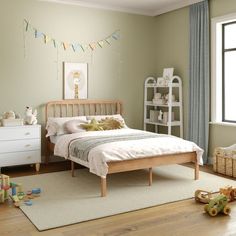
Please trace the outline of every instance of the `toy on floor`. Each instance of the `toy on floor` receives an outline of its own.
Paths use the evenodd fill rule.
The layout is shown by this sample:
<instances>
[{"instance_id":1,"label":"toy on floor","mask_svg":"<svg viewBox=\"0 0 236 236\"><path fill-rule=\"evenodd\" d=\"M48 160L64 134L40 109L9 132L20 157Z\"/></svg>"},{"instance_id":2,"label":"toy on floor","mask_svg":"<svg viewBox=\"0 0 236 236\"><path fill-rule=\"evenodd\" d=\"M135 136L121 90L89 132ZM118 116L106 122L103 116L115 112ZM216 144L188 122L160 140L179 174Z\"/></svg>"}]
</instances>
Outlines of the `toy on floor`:
<instances>
[{"instance_id":1,"label":"toy on floor","mask_svg":"<svg viewBox=\"0 0 236 236\"><path fill-rule=\"evenodd\" d=\"M205 203L209 203L212 198L212 193L204 190L196 190L195 193L195 201L198 202Z\"/></svg>"},{"instance_id":2,"label":"toy on floor","mask_svg":"<svg viewBox=\"0 0 236 236\"><path fill-rule=\"evenodd\" d=\"M27 193L22 192L18 192L17 195L13 195L12 198L14 202L14 204L17 208L18 207L22 204L22 201L25 205L29 206L33 205L32 199L36 198L34 197L39 197L41 192L41 189L39 188L33 188L32 190L25 192Z\"/></svg>"},{"instance_id":3,"label":"toy on floor","mask_svg":"<svg viewBox=\"0 0 236 236\"><path fill-rule=\"evenodd\" d=\"M6 175L0 174L0 203L2 203L9 198L9 192L8 192L10 188L10 177Z\"/></svg>"},{"instance_id":4,"label":"toy on floor","mask_svg":"<svg viewBox=\"0 0 236 236\"><path fill-rule=\"evenodd\" d=\"M236 200L236 188L233 188L232 186L228 186L224 188L220 188L220 194L224 194L228 199L229 202Z\"/></svg>"},{"instance_id":5,"label":"toy on floor","mask_svg":"<svg viewBox=\"0 0 236 236\"><path fill-rule=\"evenodd\" d=\"M209 204L206 204L204 208L205 212L206 212L211 216L216 216L219 212L226 214L224 215L229 215L231 211L231 208L227 205L228 203L228 199L225 195L221 194L210 200Z\"/></svg>"}]
</instances>

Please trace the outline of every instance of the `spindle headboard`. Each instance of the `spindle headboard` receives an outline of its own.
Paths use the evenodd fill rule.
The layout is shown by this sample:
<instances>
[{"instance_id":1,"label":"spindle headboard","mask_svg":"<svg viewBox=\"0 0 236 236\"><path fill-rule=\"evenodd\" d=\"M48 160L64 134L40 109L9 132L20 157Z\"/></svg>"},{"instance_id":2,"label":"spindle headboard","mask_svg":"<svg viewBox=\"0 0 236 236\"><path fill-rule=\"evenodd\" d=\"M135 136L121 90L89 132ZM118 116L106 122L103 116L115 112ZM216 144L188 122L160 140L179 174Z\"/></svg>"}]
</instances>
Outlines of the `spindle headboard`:
<instances>
[{"instance_id":1,"label":"spindle headboard","mask_svg":"<svg viewBox=\"0 0 236 236\"><path fill-rule=\"evenodd\" d=\"M78 99L74 99L68 100L70 99L66 100L56 101L51 101L46 104L45 119L46 123L47 122L48 117L65 117L82 116L87 115L85 116L94 115L105 115L122 114L122 102L118 100L96 100Z\"/></svg>"},{"instance_id":2,"label":"spindle headboard","mask_svg":"<svg viewBox=\"0 0 236 236\"><path fill-rule=\"evenodd\" d=\"M51 101L46 104L45 115L45 122L47 122L48 118L51 117L68 117L79 116L100 115L106 115L121 114L122 116L122 102L118 100L98 100L76 99L70 99L72 100L67 99L69 100ZM45 152L46 158L46 163L50 162L49 161L50 153L53 152L54 146L54 144L50 142L49 136L47 139L46 137L46 148Z\"/></svg>"}]
</instances>

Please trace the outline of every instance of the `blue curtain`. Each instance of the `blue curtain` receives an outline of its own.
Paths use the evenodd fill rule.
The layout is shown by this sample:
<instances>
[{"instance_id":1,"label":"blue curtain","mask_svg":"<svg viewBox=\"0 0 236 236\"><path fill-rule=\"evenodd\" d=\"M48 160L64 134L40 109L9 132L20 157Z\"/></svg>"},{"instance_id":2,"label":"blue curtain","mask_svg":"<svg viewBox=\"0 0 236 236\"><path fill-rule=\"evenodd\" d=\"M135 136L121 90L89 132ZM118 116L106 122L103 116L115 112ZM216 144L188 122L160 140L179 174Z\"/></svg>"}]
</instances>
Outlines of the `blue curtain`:
<instances>
[{"instance_id":1,"label":"blue curtain","mask_svg":"<svg viewBox=\"0 0 236 236\"><path fill-rule=\"evenodd\" d=\"M189 140L194 142L200 146L204 150L204 154L203 159L206 164L208 160L207 156L208 152L209 121L209 18L208 1L206 0L204 1L190 6L190 69L189 74L190 78L189 97Z\"/></svg>"}]
</instances>

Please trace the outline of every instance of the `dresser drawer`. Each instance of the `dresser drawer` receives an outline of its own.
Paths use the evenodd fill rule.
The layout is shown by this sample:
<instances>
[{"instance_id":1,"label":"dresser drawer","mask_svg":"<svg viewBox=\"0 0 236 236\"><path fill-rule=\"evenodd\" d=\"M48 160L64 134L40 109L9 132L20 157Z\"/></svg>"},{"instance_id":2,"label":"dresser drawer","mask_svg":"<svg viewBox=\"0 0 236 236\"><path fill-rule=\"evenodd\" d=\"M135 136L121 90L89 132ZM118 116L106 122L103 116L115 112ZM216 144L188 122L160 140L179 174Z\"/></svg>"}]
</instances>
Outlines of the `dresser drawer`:
<instances>
[{"instance_id":1,"label":"dresser drawer","mask_svg":"<svg viewBox=\"0 0 236 236\"><path fill-rule=\"evenodd\" d=\"M41 146L40 139L24 139L22 140L4 141L0 141L0 153L16 152L21 151L41 150Z\"/></svg>"},{"instance_id":2,"label":"dresser drawer","mask_svg":"<svg viewBox=\"0 0 236 236\"><path fill-rule=\"evenodd\" d=\"M41 134L41 129L39 125L34 125L36 126L28 126L10 127L1 127L0 130L0 141L5 140L9 140L28 139L33 139L40 138Z\"/></svg>"},{"instance_id":3,"label":"dresser drawer","mask_svg":"<svg viewBox=\"0 0 236 236\"><path fill-rule=\"evenodd\" d=\"M0 154L0 167L17 165L30 164L36 163L40 163L41 161L41 155L40 151L27 151L29 152L24 152L8 153Z\"/></svg>"}]
</instances>

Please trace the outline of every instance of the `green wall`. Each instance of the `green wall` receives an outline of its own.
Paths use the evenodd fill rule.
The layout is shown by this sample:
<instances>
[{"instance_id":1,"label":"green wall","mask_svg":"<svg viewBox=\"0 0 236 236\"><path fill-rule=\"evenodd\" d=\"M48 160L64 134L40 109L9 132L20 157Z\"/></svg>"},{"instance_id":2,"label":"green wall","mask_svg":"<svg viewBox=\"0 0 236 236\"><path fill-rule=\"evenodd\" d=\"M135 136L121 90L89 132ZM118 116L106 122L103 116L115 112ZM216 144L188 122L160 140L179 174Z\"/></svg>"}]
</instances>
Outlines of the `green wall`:
<instances>
[{"instance_id":1,"label":"green wall","mask_svg":"<svg viewBox=\"0 0 236 236\"><path fill-rule=\"evenodd\" d=\"M62 62L88 62L89 99L121 99L124 103L125 116L129 127L142 128L143 118L143 83L145 78L155 73L155 61L153 29L155 22L153 17L99 10L70 5L49 3L31 0L1 0L0 15L0 27L1 31L0 46L0 113L12 109L23 114L26 104L38 108L39 122L43 123L44 104L49 101L63 99L63 89ZM81 53L75 53L71 50L67 51L60 49L57 57L57 51L52 44L46 45L40 40L27 33L23 38L23 18L28 20L37 28L61 41L66 40L70 42L76 41L86 43L104 38L115 30L120 29L121 39L108 46L93 52Z\"/></svg>"},{"instance_id":2,"label":"green wall","mask_svg":"<svg viewBox=\"0 0 236 236\"><path fill-rule=\"evenodd\" d=\"M184 94L184 132L186 137L188 126L187 128L188 114L188 94L189 80L188 76L189 62L189 7L181 9L164 14L156 17L156 23L155 27L156 35L156 39L157 45L156 52L157 60L156 58L157 73L161 75L163 67L174 67L177 74L181 76L183 80ZM209 152L209 156L212 156L214 148L218 146L227 146L236 143L236 126L232 127L233 126L214 125L210 125ZM229 0L225 1L221 0L210 0L210 18L211 18L236 12L236 0Z\"/></svg>"},{"instance_id":3,"label":"green wall","mask_svg":"<svg viewBox=\"0 0 236 236\"><path fill-rule=\"evenodd\" d=\"M114 99L121 99L124 103L125 117L129 126L136 128L142 128L143 116L143 83L146 76L161 75L164 67L175 67L175 73L183 79L184 107L184 133L186 138L187 131L188 109L188 94L189 80L188 76L189 60L189 7L184 8L155 17L151 17L85 8L77 6L58 4L29 0L1 0L0 17L0 27L1 31L0 46L0 113L12 109L23 115L25 106L30 105L39 109L39 122L43 124L44 104L48 101L62 99L63 93L62 62L88 62L89 98ZM38 39L34 39L32 35L28 34L23 35L23 18L28 19L34 25L46 33L60 40L77 41L84 43L99 40L117 29L121 29L121 40L113 42L112 46L91 52L81 53L59 50L59 55L52 45L46 45ZM210 157L215 146L230 145L235 142L235 135L236 127L228 127L216 125L210 125ZM210 17L214 17L231 13L236 11L236 0L210 0Z\"/></svg>"},{"instance_id":4,"label":"green wall","mask_svg":"<svg viewBox=\"0 0 236 236\"><path fill-rule=\"evenodd\" d=\"M188 19L189 15L188 8L182 8L182 9L167 13L156 17L155 31L156 43L156 66L157 73L160 77L163 72L163 68L174 67L174 73L182 78L183 86L183 102L184 124L184 135L186 138L186 129L188 109L188 88L189 84L188 71L188 63L189 33L188 29L189 25Z\"/></svg>"}]
</instances>

